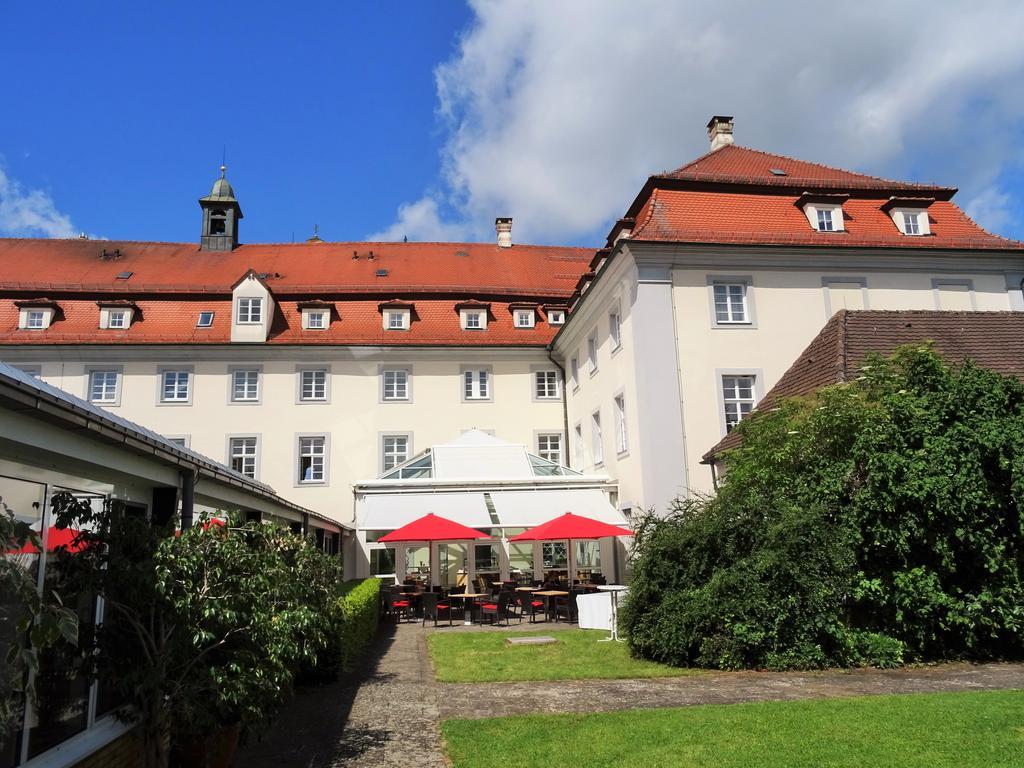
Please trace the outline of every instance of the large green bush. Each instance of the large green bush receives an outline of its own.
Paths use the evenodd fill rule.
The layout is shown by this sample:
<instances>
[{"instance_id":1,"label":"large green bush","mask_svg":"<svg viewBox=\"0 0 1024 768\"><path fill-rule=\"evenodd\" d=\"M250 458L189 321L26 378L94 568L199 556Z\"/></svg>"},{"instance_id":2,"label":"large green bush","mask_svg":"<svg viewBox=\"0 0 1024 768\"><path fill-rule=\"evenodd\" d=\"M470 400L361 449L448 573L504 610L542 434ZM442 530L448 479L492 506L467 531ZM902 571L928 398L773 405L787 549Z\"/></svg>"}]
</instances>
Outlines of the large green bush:
<instances>
[{"instance_id":1,"label":"large green bush","mask_svg":"<svg viewBox=\"0 0 1024 768\"><path fill-rule=\"evenodd\" d=\"M856 381L829 387L810 397L793 399L741 423L742 445L725 456L725 480L716 496L679 501L666 519L650 516L638 525L632 588L622 614L634 653L673 664L728 668L799 668L867 664L890 666L913 660L1020 656L1024 651L1024 385L969 363L951 369L927 345L900 349L890 359L873 358Z\"/></svg>"},{"instance_id":2,"label":"large green bush","mask_svg":"<svg viewBox=\"0 0 1024 768\"><path fill-rule=\"evenodd\" d=\"M319 618L323 625L324 646L310 659L303 662L301 682L320 682L336 679L339 673L352 669L356 660L365 652L376 635L380 616L380 580L375 578L349 580L331 590L324 604L319 607Z\"/></svg>"}]
</instances>

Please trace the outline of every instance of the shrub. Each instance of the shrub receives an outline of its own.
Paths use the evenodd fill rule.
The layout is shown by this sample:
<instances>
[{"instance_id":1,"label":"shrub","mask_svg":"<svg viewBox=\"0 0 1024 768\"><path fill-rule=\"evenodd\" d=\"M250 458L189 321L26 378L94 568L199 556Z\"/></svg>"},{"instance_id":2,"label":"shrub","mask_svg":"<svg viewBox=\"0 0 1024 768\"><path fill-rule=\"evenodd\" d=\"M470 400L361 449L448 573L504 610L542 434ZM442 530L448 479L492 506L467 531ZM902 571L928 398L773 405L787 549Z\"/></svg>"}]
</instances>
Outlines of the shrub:
<instances>
[{"instance_id":1,"label":"shrub","mask_svg":"<svg viewBox=\"0 0 1024 768\"><path fill-rule=\"evenodd\" d=\"M679 501L664 520L651 516L637 525L631 593L622 610L633 653L674 664L730 668L812 668L830 665L896 665L905 661L1020 656L1024 652L1024 387L1019 381L967 364L951 369L927 345L899 349L890 359L872 358L857 380L782 403L741 423L742 445L725 456L725 480L716 496Z\"/></svg>"},{"instance_id":2,"label":"shrub","mask_svg":"<svg viewBox=\"0 0 1024 768\"><path fill-rule=\"evenodd\" d=\"M320 682L336 679L339 673L350 670L356 661L366 650L376 635L380 616L380 580L375 578L348 581L333 589L320 614L323 625L324 641L313 658L304 661L301 677L301 682Z\"/></svg>"}]
</instances>

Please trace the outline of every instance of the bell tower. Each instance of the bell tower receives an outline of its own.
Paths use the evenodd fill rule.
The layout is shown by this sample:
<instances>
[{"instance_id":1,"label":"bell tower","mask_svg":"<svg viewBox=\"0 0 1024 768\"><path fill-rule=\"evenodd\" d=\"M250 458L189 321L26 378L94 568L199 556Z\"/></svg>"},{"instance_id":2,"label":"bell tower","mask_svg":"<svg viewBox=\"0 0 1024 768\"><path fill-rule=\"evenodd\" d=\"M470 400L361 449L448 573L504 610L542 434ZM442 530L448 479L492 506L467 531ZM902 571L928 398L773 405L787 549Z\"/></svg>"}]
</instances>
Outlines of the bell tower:
<instances>
[{"instance_id":1,"label":"bell tower","mask_svg":"<svg viewBox=\"0 0 1024 768\"><path fill-rule=\"evenodd\" d=\"M239 222L243 217L242 211L231 186L225 176L227 166L223 165L220 168L221 176L214 182L211 192L208 196L199 199L202 213L201 249L213 251L230 251L238 246L238 234Z\"/></svg>"}]
</instances>

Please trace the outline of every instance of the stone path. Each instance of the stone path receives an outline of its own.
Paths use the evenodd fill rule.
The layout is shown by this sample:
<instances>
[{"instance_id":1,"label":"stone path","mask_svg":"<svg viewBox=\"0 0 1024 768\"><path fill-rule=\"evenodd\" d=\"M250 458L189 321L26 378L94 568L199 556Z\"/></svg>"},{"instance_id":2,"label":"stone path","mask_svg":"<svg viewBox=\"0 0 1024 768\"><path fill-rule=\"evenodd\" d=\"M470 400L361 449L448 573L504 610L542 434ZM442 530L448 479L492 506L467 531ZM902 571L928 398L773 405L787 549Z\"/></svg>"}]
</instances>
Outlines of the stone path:
<instances>
[{"instance_id":1,"label":"stone path","mask_svg":"<svg viewBox=\"0 0 1024 768\"><path fill-rule=\"evenodd\" d=\"M476 684L436 684L425 642L430 631L503 631L492 628L422 628L419 623L383 626L376 649L355 679L321 687L301 689L261 741L252 741L239 751L234 764L240 768L404 768L411 766L446 768L437 725L446 718L478 718L534 713L595 712L628 709L902 693L1024 688L1024 664L950 664L916 669L827 671L815 673L708 673L686 677L633 680L595 680ZM521 630L548 633L566 628L566 624L522 625Z\"/></svg>"}]
</instances>

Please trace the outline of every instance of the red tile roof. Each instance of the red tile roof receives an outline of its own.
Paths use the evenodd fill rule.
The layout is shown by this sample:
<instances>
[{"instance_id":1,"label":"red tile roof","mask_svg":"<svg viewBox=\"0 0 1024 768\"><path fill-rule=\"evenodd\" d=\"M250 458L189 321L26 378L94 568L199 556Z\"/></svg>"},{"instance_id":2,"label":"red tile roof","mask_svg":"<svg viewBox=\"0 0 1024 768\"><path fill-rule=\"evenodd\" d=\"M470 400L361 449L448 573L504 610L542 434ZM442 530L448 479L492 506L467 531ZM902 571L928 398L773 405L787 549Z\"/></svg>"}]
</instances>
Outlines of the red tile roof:
<instances>
[{"instance_id":1,"label":"red tile roof","mask_svg":"<svg viewBox=\"0 0 1024 768\"><path fill-rule=\"evenodd\" d=\"M728 145L715 151L710 152L679 168L657 175L653 178L695 182L712 182L716 184L734 184L792 188L882 190L896 192L927 192L949 199L957 189L931 184L924 184L891 180L748 148L736 145ZM784 171L784 175L773 174L772 169Z\"/></svg>"},{"instance_id":2,"label":"red tile roof","mask_svg":"<svg viewBox=\"0 0 1024 768\"><path fill-rule=\"evenodd\" d=\"M929 340L947 362L955 364L970 359L980 366L1024 380L1024 312L882 311L855 311L841 310L833 316L792 365L758 404L755 412L768 410L785 397L809 394L823 387L856 377L863 362L871 353L890 354L901 345ZM712 463L716 456L740 443L740 435L733 430L702 457L704 463Z\"/></svg>"},{"instance_id":3,"label":"red tile roof","mask_svg":"<svg viewBox=\"0 0 1024 768\"><path fill-rule=\"evenodd\" d=\"M492 302L493 317L484 330L462 330L455 298L423 297L414 299L411 325L408 331L384 331L378 300L361 296L330 296L336 307L329 328L322 330L302 329L300 300L277 300L268 344L384 346L546 346L559 328L539 321L532 328L515 328L508 302ZM60 311L50 328L43 330L18 330L18 310L12 301L0 299L0 345L198 344L230 344L232 301L228 294L205 297L157 296L136 300L138 312L129 329L121 330L99 330L98 309L94 300L77 298L60 298ZM200 310L215 312L212 326L204 328L196 327Z\"/></svg>"},{"instance_id":4,"label":"red tile roof","mask_svg":"<svg viewBox=\"0 0 1024 768\"><path fill-rule=\"evenodd\" d=\"M490 294L553 298L568 297L594 253L594 249L524 245L502 248L492 244L466 243L320 243L242 245L230 252L201 251L195 243L170 243L0 238L0 290L25 290L55 292L63 290L126 293L203 293L228 291L248 269L267 276L265 282L274 293L362 293L400 295L431 293ZM102 253L120 252L120 258L102 259ZM133 272L129 279L116 278L122 272ZM387 270L387 276L378 276L378 270Z\"/></svg>"},{"instance_id":5,"label":"red tile roof","mask_svg":"<svg viewBox=\"0 0 1024 768\"><path fill-rule=\"evenodd\" d=\"M1012 250L1024 250L1024 244L994 235L982 229L951 201L937 200L927 208L931 234L924 236L908 236L901 233L888 213L882 210L889 197L851 197L842 203L845 231L839 232L820 232L812 228L798 201L801 194L732 192L655 188L640 211L630 241L691 242L696 243L841 247Z\"/></svg>"}]
</instances>

